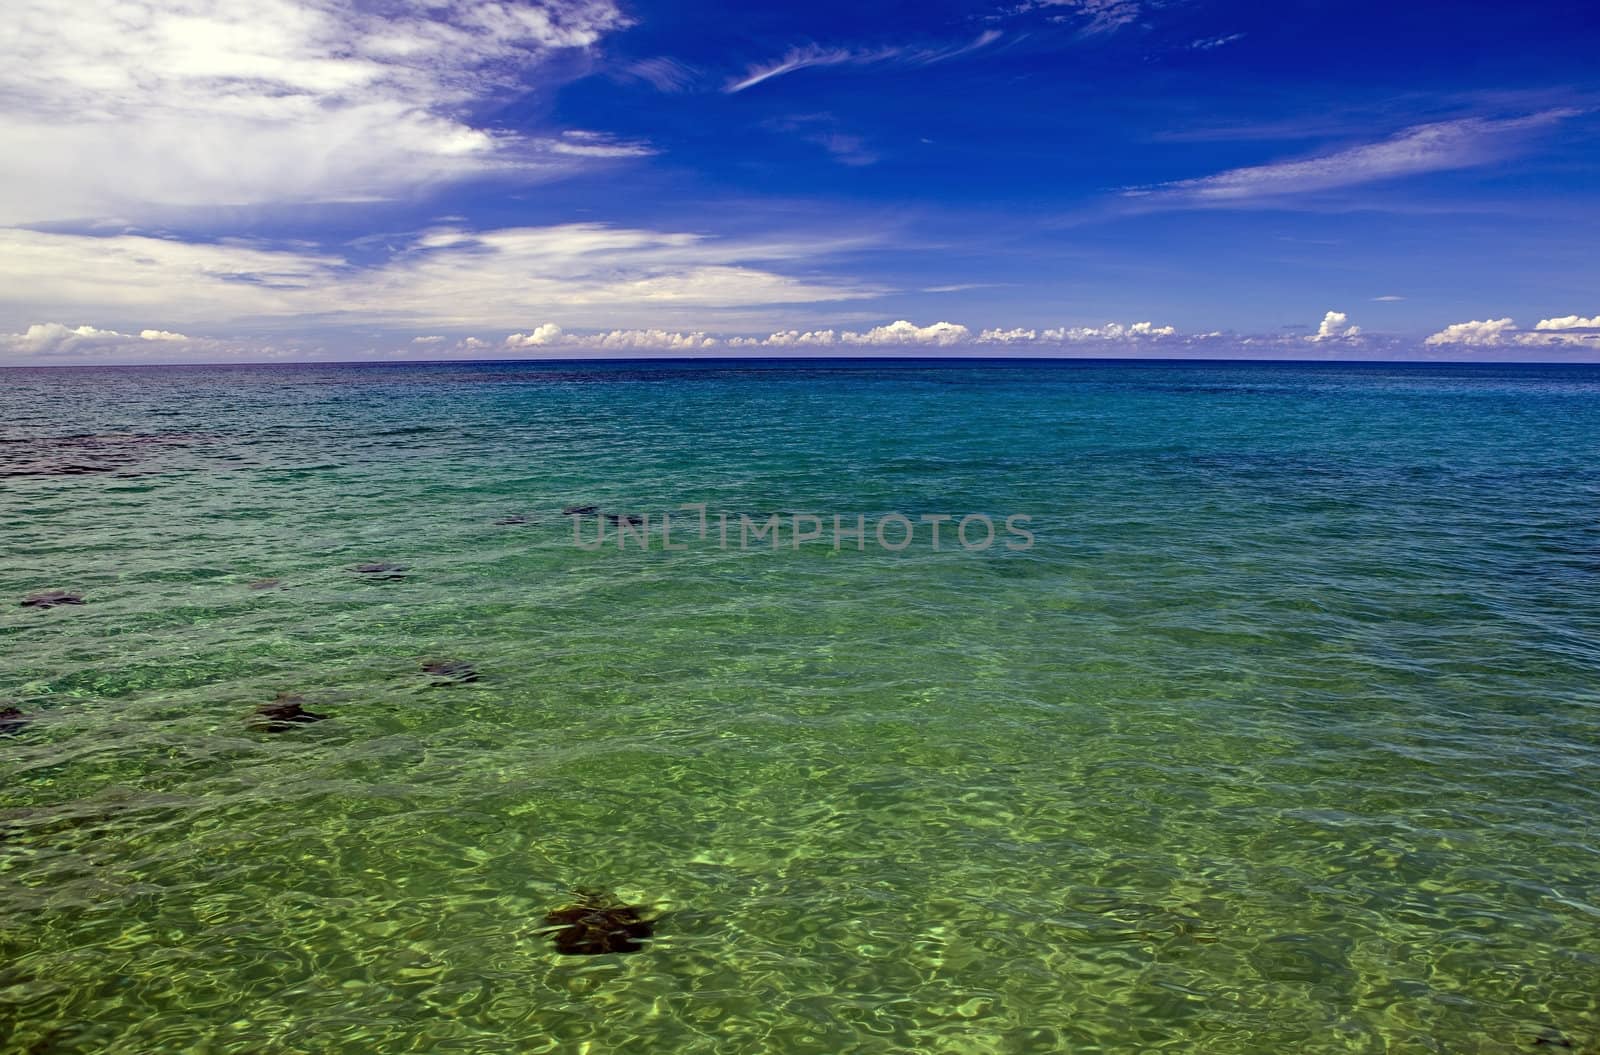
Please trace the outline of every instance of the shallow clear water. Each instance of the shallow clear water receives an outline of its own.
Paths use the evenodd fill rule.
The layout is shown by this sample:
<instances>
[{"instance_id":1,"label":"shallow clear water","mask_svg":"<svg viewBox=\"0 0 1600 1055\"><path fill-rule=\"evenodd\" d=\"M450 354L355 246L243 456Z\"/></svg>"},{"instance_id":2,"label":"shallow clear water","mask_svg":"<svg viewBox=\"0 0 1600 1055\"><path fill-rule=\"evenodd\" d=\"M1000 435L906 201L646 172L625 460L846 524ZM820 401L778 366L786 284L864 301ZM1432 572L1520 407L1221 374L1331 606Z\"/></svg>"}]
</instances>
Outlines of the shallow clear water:
<instances>
[{"instance_id":1,"label":"shallow clear water","mask_svg":"<svg viewBox=\"0 0 1600 1055\"><path fill-rule=\"evenodd\" d=\"M26 1052L1486 1052L1600 1049L1600 521L1600 368L1180 364L655 365L0 371L0 441L0 514L0 696L35 718L0 744L0 1046ZM653 514L695 501L732 513L1029 515L1037 542L1029 549L913 545L726 549L674 520L674 552L577 548L564 506ZM579 887L606 888L660 916L649 949L633 955L559 957L541 925ZM285 692L332 719L272 735L249 728L251 712ZM475 663L478 682L434 686L418 666L440 656ZM87 604L40 611L16 602L49 588L81 592ZM350 569L369 560L407 564L405 580L377 582Z\"/></svg>"}]
</instances>

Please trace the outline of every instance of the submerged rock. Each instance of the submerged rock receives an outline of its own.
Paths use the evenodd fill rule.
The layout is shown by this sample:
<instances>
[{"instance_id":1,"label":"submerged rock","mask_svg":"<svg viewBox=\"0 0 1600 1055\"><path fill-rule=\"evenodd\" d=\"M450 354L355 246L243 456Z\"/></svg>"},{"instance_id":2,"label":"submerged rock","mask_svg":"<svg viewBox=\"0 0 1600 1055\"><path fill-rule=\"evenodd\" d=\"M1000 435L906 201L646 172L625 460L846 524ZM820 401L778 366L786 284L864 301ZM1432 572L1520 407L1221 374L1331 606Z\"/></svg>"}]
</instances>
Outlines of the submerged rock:
<instances>
[{"instance_id":1,"label":"submerged rock","mask_svg":"<svg viewBox=\"0 0 1600 1055\"><path fill-rule=\"evenodd\" d=\"M252 725L259 730L273 733L287 731L301 725L326 720L329 716L304 710L304 697L290 694L280 694L274 701L259 707L252 719Z\"/></svg>"},{"instance_id":2,"label":"submerged rock","mask_svg":"<svg viewBox=\"0 0 1600 1055\"><path fill-rule=\"evenodd\" d=\"M592 505L574 505L565 507L562 511L562 515L573 516L584 516L599 514L599 507Z\"/></svg>"},{"instance_id":3,"label":"submerged rock","mask_svg":"<svg viewBox=\"0 0 1600 1055\"><path fill-rule=\"evenodd\" d=\"M645 524L645 518L636 514L619 514L609 513L604 515L606 520L617 525L625 524L636 526Z\"/></svg>"},{"instance_id":4,"label":"submerged rock","mask_svg":"<svg viewBox=\"0 0 1600 1055\"><path fill-rule=\"evenodd\" d=\"M281 580L274 578L268 578L255 581L249 584L249 589L258 591L278 588L281 584Z\"/></svg>"},{"instance_id":5,"label":"submerged rock","mask_svg":"<svg viewBox=\"0 0 1600 1055\"><path fill-rule=\"evenodd\" d=\"M400 581L406 578L405 574L409 569L407 565L384 562L372 562L355 566L354 571L369 578L390 581Z\"/></svg>"},{"instance_id":6,"label":"submerged rock","mask_svg":"<svg viewBox=\"0 0 1600 1055\"><path fill-rule=\"evenodd\" d=\"M0 478L39 476L77 476L118 472L124 473L152 456L159 456L163 449L174 451L199 445L214 443L218 437L184 432L124 434L115 433L33 437L26 439L0 439Z\"/></svg>"},{"instance_id":7,"label":"submerged rock","mask_svg":"<svg viewBox=\"0 0 1600 1055\"><path fill-rule=\"evenodd\" d=\"M82 605L86 603L80 595L64 591L47 591L30 595L21 602L21 606L46 609L66 605Z\"/></svg>"},{"instance_id":8,"label":"submerged rock","mask_svg":"<svg viewBox=\"0 0 1600 1055\"><path fill-rule=\"evenodd\" d=\"M8 706L0 709L0 735L13 735L25 728L33 718L15 707Z\"/></svg>"},{"instance_id":9,"label":"submerged rock","mask_svg":"<svg viewBox=\"0 0 1600 1055\"><path fill-rule=\"evenodd\" d=\"M1531 1039L1531 1044L1536 1047L1547 1047L1557 1049L1571 1049L1575 1047L1573 1040L1557 1029L1549 1027L1543 1029Z\"/></svg>"},{"instance_id":10,"label":"submerged rock","mask_svg":"<svg viewBox=\"0 0 1600 1055\"><path fill-rule=\"evenodd\" d=\"M532 522L532 518L525 514L511 514L494 520L494 524L498 526L510 526L525 525Z\"/></svg>"},{"instance_id":11,"label":"submerged rock","mask_svg":"<svg viewBox=\"0 0 1600 1055\"><path fill-rule=\"evenodd\" d=\"M549 912L544 920L548 927L557 928L551 936L557 951L564 955L595 955L613 953L629 953L641 951L645 942L653 936L653 922L641 917L642 908L623 904L613 893L579 890L579 903Z\"/></svg>"},{"instance_id":12,"label":"submerged rock","mask_svg":"<svg viewBox=\"0 0 1600 1055\"><path fill-rule=\"evenodd\" d=\"M464 684L479 681L479 673L473 664L458 660L444 659L442 660L429 660L422 663L421 670L433 678L435 684Z\"/></svg>"}]
</instances>

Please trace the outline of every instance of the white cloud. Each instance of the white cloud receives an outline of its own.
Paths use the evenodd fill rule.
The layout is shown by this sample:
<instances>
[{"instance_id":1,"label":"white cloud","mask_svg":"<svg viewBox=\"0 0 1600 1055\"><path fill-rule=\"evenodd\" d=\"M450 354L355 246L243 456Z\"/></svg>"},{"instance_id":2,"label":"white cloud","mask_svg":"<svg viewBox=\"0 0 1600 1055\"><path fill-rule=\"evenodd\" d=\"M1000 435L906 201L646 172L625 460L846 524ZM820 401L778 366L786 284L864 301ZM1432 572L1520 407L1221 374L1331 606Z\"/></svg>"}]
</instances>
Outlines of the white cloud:
<instances>
[{"instance_id":1,"label":"white cloud","mask_svg":"<svg viewBox=\"0 0 1600 1055\"><path fill-rule=\"evenodd\" d=\"M924 347L951 347L971 342L972 334L966 326L945 322L919 326L905 319L859 332L828 329L811 331L792 330L775 332L767 337L741 337L717 338L701 332L674 333L657 330L615 331L609 333L580 336L562 333L559 328L544 326L540 330L553 329L555 338L547 343L577 347L608 349L631 347L676 350L690 350L712 348L721 345L731 348L828 348L844 346L871 347L919 346ZM522 348L531 344L520 333L507 340Z\"/></svg>"},{"instance_id":2,"label":"white cloud","mask_svg":"<svg viewBox=\"0 0 1600 1055\"><path fill-rule=\"evenodd\" d=\"M17 333L0 332L0 361L26 364L92 362L218 362L246 357L261 359L304 357L308 350L297 342L282 346L273 342L192 337L166 329L145 328L133 333L89 324L71 325L56 322L32 323Z\"/></svg>"},{"instance_id":3,"label":"white cloud","mask_svg":"<svg viewBox=\"0 0 1600 1055\"><path fill-rule=\"evenodd\" d=\"M1194 50L1212 50L1243 39L1247 35L1241 31L1232 34L1209 38L1197 39L1191 43L1190 48Z\"/></svg>"},{"instance_id":4,"label":"white cloud","mask_svg":"<svg viewBox=\"0 0 1600 1055\"><path fill-rule=\"evenodd\" d=\"M1534 332L1520 334L1516 339L1518 344L1530 346L1560 346L1600 348L1600 315L1592 317L1570 315L1540 320L1536 325Z\"/></svg>"},{"instance_id":5,"label":"white cloud","mask_svg":"<svg viewBox=\"0 0 1600 1055\"><path fill-rule=\"evenodd\" d=\"M1592 318L1570 315L1541 320L1532 331L1520 331L1512 318L1506 318L1453 324L1427 338L1424 343L1430 346L1456 345L1494 347L1513 343L1525 347L1572 347L1600 349L1600 315Z\"/></svg>"},{"instance_id":6,"label":"white cloud","mask_svg":"<svg viewBox=\"0 0 1600 1055\"><path fill-rule=\"evenodd\" d=\"M1600 315L1587 318L1575 315L1541 320L1536 325L1536 330L1543 331L1560 331L1582 329L1600 329Z\"/></svg>"},{"instance_id":7,"label":"white cloud","mask_svg":"<svg viewBox=\"0 0 1600 1055\"><path fill-rule=\"evenodd\" d=\"M1449 325L1445 329L1426 338L1424 344L1430 346L1453 345L1482 346L1497 346L1504 343L1504 339L1516 330L1515 322L1510 317L1492 320L1471 321Z\"/></svg>"},{"instance_id":8,"label":"white cloud","mask_svg":"<svg viewBox=\"0 0 1600 1055\"><path fill-rule=\"evenodd\" d=\"M308 322L378 324L417 330L475 326L515 327L534 312L572 326L658 326L664 321L703 325L732 311L784 305L860 299L877 295L876 289L793 278L776 269L791 261L807 262L855 241L832 242L814 237L737 242L684 233L575 224L474 232L446 226L405 237L387 260L361 268L338 252L302 247L267 247L239 242L188 243L130 233L103 237L0 228L0 325L39 316L158 317L188 326L235 323L303 329Z\"/></svg>"},{"instance_id":9,"label":"white cloud","mask_svg":"<svg viewBox=\"0 0 1600 1055\"><path fill-rule=\"evenodd\" d=\"M1542 332L1528 332L1517 335L1515 339L1517 344L1527 346L1557 347L1561 346L1574 347L1585 347L1600 350L1600 330L1584 331Z\"/></svg>"},{"instance_id":10,"label":"white cloud","mask_svg":"<svg viewBox=\"0 0 1600 1055\"><path fill-rule=\"evenodd\" d=\"M1390 295L1386 295L1370 298L1376 302L1386 302L1384 303L1400 302L1406 300L1404 296Z\"/></svg>"},{"instance_id":11,"label":"white cloud","mask_svg":"<svg viewBox=\"0 0 1600 1055\"><path fill-rule=\"evenodd\" d=\"M814 44L791 48L779 59L749 67L743 74L729 80L722 90L730 94L744 91L769 80L809 68L849 65L862 66L891 61L908 65L928 65L957 57L988 46L1003 35L998 30L987 30L965 45L937 48L916 48L898 45L869 49L818 46Z\"/></svg>"},{"instance_id":12,"label":"white cloud","mask_svg":"<svg viewBox=\"0 0 1600 1055\"><path fill-rule=\"evenodd\" d=\"M1083 20L1082 32L1087 35L1108 33L1138 21L1142 13L1143 0L1029 0L1019 9L1023 11L1045 8L1065 8L1073 12L1073 17ZM1059 21L1068 16L1058 16Z\"/></svg>"},{"instance_id":13,"label":"white cloud","mask_svg":"<svg viewBox=\"0 0 1600 1055\"><path fill-rule=\"evenodd\" d=\"M1108 323L1102 327L1075 328L1062 330L1044 331L1046 335L1054 335L1065 340L1094 340L1107 339L1114 340L1147 337L1168 337L1176 334L1176 329L1171 326L1157 326L1148 321L1126 324Z\"/></svg>"},{"instance_id":14,"label":"white cloud","mask_svg":"<svg viewBox=\"0 0 1600 1055\"><path fill-rule=\"evenodd\" d=\"M830 48L809 45L792 48L779 59L751 67L741 76L730 80L722 89L727 93L739 93L771 79L804 69L848 64L862 65L885 60L898 54L898 49L890 48L866 51L835 47Z\"/></svg>"},{"instance_id":15,"label":"white cloud","mask_svg":"<svg viewBox=\"0 0 1600 1055\"><path fill-rule=\"evenodd\" d=\"M1379 143L1360 146L1317 157L1241 168L1210 176L1165 183L1152 188L1133 188L1123 193L1156 204L1228 204L1329 189L1436 171L1469 167L1494 161L1506 155L1521 135L1575 115L1577 111L1558 108L1519 118L1499 120L1472 118L1415 126Z\"/></svg>"},{"instance_id":16,"label":"white cloud","mask_svg":"<svg viewBox=\"0 0 1600 1055\"><path fill-rule=\"evenodd\" d=\"M671 332L659 329L637 329L633 330L615 330L574 339L578 347L606 351L672 351L689 352L714 348L719 340L701 332L687 333Z\"/></svg>"},{"instance_id":17,"label":"white cloud","mask_svg":"<svg viewBox=\"0 0 1600 1055\"><path fill-rule=\"evenodd\" d=\"M1306 339L1316 342L1347 339L1358 337L1361 331L1359 326L1349 324L1348 315L1343 312L1330 311L1326 312L1315 334Z\"/></svg>"},{"instance_id":18,"label":"white cloud","mask_svg":"<svg viewBox=\"0 0 1600 1055\"><path fill-rule=\"evenodd\" d=\"M510 348L522 348L547 346L559 342L564 334L562 327L546 322L528 333L514 333L506 338L504 344Z\"/></svg>"},{"instance_id":19,"label":"white cloud","mask_svg":"<svg viewBox=\"0 0 1600 1055\"><path fill-rule=\"evenodd\" d=\"M972 334L966 326L942 321L926 326L919 326L907 320L899 320L890 324L878 326L865 331L838 331L831 329L808 331L793 330L776 332L765 338L733 337L726 342L731 347L756 348L831 347L842 345L891 347L908 346L948 347L971 342Z\"/></svg>"},{"instance_id":20,"label":"white cloud","mask_svg":"<svg viewBox=\"0 0 1600 1055\"><path fill-rule=\"evenodd\" d=\"M711 349L719 344L718 339L701 332L684 333L655 329L616 330L589 334L569 333L553 323L544 323L527 333L515 333L508 336L503 343L506 348L516 350L536 348L558 348L600 351L676 351L689 352Z\"/></svg>"},{"instance_id":21,"label":"white cloud","mask_svg":"<svg viewBox=\"0 0 1600 1055\"><path fill-rule=\"evenodd\" d=\"M657 152L644 142L622 140L605 133L581 130L570 130L563 133L560 138L544 141L548 150L554 153L582 157L609 158L650 156Z\"/></svg>"},{"instance_id":22,"label":"white cloud","mask_svg":"<svg viewBox=\"0 0 1600 1055\"><path fill-rule=\"evenodd\" d=\"M984 329L978 336L979 343L1000 344L1050 344L1104 341L1120 341L1172 337L1177 333L1174 326L1157 326L1150 321L1127 324L1109 322L1099 327L1062 327L1039 330L1018 328L1008 329Z\"/></svg>"},{"instance_id":23,"label":"white cloud","mask_svg":"<svg viewBox=\"0 0 1600 1055\"><path fill-rule=\"evenodd\" d=\"M557 52L588 47L627 22L612 0L403 0L380 8L357 0L11 0L0 37L0 140L8 159L0 175L0 223L132 213L147 206L235 205L295 201L362 200L408 194L439 182L489 173L572 166L572 155L593 157L605 146L568 139L526 139L477 127L468 117L474 106L503 92L526 90L522 77ZM609 144L609 157L637 153L638 145Z\"/></svg>"},{"instance_id":24,"label":"white cloud","mask_svg":"<svg viewBox=\"0 0 1600 1055\"><path fill-rule=\"evenodd\" d=\"M966 342L971 336L970 331L966 326L942 321L922 328L906 320L899 320L891 324L875 327L863 333L845 332L841 338L844 343L858 345L917 345L948 346Z\"/></svg>"},{"instance_id":25,"label":"white cloud","mask_svg":"<svg viewBox=\"0 0 1600 1055\"><path fill-rule=\"evenodd\" d=\"M692 87L701 75L696 68L672 58L658 57L633 63L620 72L623 77L643 80L662 92L673 93L686 91Z\"/></svg>"},{"instance_id":26,"label":"white cloud","mask_svg":"<svg viewBox=\"0 0 1600 1055\"><path fill-rule=\"evenodd\" d=\"M179 343L190 340L185 335L164 330L146 329L135 335L88 325L72 327L59 323L44 323L30 325L24 333L0 334L0 349L29 356L71 355L91 351L124 349L131 345L136 346L142 342Z\"/></svg>"},{"instance_id":27,"label":"white cloud","mask_svg":"<svg viewBox=\"0 0 1600 1055\"><path fill-rule=\"evenodd\" d=\"M765 339L757 338L734 338L729 341L730 345L737 347L820 347L833 346L839 342L838 333L832 329L808 331L791 330L774 333Z\"/></svg>"},{"instance_id":28,"label":"white cloud","mask_svg":"<svg viewBox=\"0 0 1600 1055\"><path fill-rule=\"evenodd\" d=\"M981 343L998 343L1005 344L1034 342L1038 336L1037 331L1032 329L1013 328L1011 329L986 329L981 332L978 339Z\"/></svg>"}]
</instances>

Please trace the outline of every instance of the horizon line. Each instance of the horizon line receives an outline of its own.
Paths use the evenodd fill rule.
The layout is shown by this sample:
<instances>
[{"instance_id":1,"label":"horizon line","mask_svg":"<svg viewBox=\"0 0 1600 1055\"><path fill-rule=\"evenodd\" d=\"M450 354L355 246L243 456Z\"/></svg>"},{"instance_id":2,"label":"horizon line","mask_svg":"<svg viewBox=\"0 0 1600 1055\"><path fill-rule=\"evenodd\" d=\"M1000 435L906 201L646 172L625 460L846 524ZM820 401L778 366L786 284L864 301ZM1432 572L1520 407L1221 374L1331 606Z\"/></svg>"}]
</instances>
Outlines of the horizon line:
<instances>
[{"instance_id":1,"label":"horizon line","mask_svg":"<svg viewBox=\"0 0 1600 1055\"><path fill-rule=\"evenodd\" d=\"M281 367L288 368L337 367L403 367L461 365L721 364L804 363L809 364L956 363L1037 364L1096 363L1313 365L1318 366L1577 366L1600 367L1600 359L1586 360L1536 359L1353 359L1224 357L1078 356L1038 356L892 355L842 356L656 356L391 360L387 359L257 360L219 362L0 363L0 370L117 369L192 369Z\"/></svg>"}]
</instances>

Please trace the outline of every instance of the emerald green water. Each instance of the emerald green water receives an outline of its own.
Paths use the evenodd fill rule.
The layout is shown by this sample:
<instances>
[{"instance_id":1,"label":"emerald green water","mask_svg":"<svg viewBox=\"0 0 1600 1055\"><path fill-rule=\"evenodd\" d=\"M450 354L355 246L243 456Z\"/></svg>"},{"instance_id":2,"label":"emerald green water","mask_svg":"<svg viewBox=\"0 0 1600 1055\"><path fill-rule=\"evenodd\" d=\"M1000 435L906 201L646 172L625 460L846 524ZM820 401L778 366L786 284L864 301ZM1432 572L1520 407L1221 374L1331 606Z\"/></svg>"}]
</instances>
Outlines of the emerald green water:
<instances>
[{"instance_id":1,"label":"emerald green water","mask_svg":"<svg viewBox=\"0 0 1600 1055\"><path fill-rule=\"evenodd\" d=\"M0 743L0 1049L9 1052L1153 1052L1259 1053L1600 1051L1600 521L1600 369L1085 363L1058 365L527 366L0 371L0 479L0 695L34 718ZM685 551L579 550L563 506L656 514L693 501L733 513L1030 515L1031 549L930 547L926 529L901 553L820 542L739 552L673 523ZM655 941L637 955L557 956L542 923L578 886L607 888L658 915ZM331 719L273 735L249 728L251 712L285 692ZM441 656L475 663L481 681L435 687L418 664ZM81 592L85 605L39 611L16 602L48 588ZM369 560L407 564L404 581L372 581L350 569ZM40 476L65 462L115 471Z\"/></svg>"}]
</instances>

